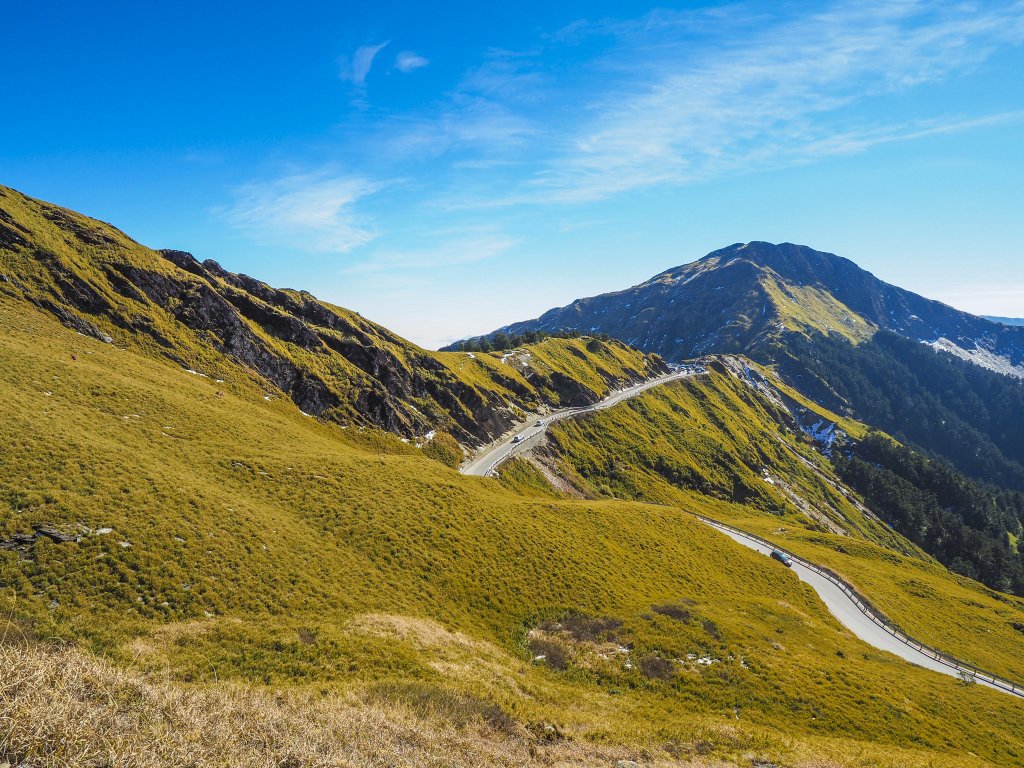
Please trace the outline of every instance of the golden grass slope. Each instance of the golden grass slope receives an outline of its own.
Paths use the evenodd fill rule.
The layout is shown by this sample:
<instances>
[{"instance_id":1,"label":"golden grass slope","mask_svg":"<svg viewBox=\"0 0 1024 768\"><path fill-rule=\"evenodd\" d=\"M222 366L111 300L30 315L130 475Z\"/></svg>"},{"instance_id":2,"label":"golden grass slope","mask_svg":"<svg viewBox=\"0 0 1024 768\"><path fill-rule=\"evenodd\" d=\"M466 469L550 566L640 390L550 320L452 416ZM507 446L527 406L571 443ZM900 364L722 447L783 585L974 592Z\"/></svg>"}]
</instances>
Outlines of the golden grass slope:
<instances>
[{"instance_id":1,"label":"golden grass slope","mask_svg":"<svg viewBox=\"0 0 1024 768\"><path fill-rule=\"evenodd\" d=\"M711 726L688 742L671 742L652 749L557 738L541 738L493 708L458 694L408 696L394 690L370 694L326 693L288 688L255 688L228 681L205 687L183 686L168 679L121 669L68 647L52 648L21 644L3 644L0 648L3 687L0 691L0 757L41 768L93 765L126 765L148 768L175 766L354 768L370 765L426 768L541 766L556 768L611 765L633 760L651 768L685 765L707 768L730 765L767 765L766 751L738 744L731 756L711 755L717 743L737 736L729 725ZM879 753L856 743L830 739L790 745L785 765L789 768L835 768L841 765L899 765L905 768L978 768L989 764L978 757L943 757L894 747Z\"/></svg>"},{"instance_id":2,"label":"golden grass slope","mask_svg":"<svg viewBox=\"0 0 1024 768\"><path fill-rule=\"evenodd\" d=\"M64 638L136 670L142 685L169 673L174 696L209 704L241 685L259 708L278 687L295 696L357 697L425 711L429 729L444 734L452 699L507 726L537 750L557 740L568 753L600 754L604 744L661 762L694 759L848 765L1015 765L1024 755L1020 704L1000 694L911 667L851 638L794 575L669 507L522 497L489 480L462 477L389 433L317 422L283 399L266 400L261 382L241 375L220 383L184 372L179 365L77 335L41 311L4 302L0 304L0 463L0 540L43 523L82 535L78 544L40 540L28 553L0 552L2 608L31 636ZM100 696L97 718L124 703L143 729L164 727L145 700ZM709 514L751 516L753 509L693 496L682 505ZM19 695L6 706L64 700L62 681L43 676L54 697ZM22 752L54 743L51 731L39 731ZM73 743L82 732L56 714L53 719ZM589 622L614 627L598 639L579 629ZM331 715L313 710L308 716L329 732ZM476 739L474 714L458 738ZM482 744L479 763L501 764ZM14 663L0 670L4 687L13 679ZM604 659L609 643L627 650ZM411 746L432 760L429 744Z\"/></svg>"},{"instance_id":3,"label":"golden grass slope","mask_svg":"<svg viewBox=\"0 0 1024 768\"><path fill-rule=\"evenodd\" d=\"M564 476L596 497L635 499L688 508L706 506L707 514L778 543L817 564L830 567L860 589L886 615L914 637L997 674L1024 682L1024 601L952 573L868 513L804 436L785 427L771 403L733 375L712 370L709 374L651 390L621 407L557 424L550 429L550 453Z\"/></svg>"}]
</instances>

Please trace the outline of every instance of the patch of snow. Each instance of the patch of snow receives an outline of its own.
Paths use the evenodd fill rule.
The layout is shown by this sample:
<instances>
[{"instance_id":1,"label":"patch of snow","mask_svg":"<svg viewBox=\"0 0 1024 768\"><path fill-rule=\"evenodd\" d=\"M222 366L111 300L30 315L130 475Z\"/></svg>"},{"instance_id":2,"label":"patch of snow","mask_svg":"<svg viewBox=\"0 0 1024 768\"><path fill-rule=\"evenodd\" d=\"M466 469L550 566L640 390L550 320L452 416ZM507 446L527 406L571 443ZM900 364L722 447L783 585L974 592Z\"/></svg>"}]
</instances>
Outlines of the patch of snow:
<instances>
[{"instance_id":1,"label":"patch of snow","mask_svg":"<svg viewBox=\"0 0 1024 768\"><path fill-rule=\"evenodd\" d=\"M466 352L467 356L471 359L476 359L476 357L473 353L469 352Z\"/></svg>"},{"instance_id":2,"label":"patch of snow","mask_svg":"<svg viewBox=\"0 0 1024 768\"><path fill-rule=\"evenodd\" d=\"M827 422L823 419L820 419L810 426L801 425L801 430L823 445L825 451L830 451L838 436L838 431L835 423Z\"/></svg>"},{"instance_id":3,"label":"patch of snow","mask_svg":"<svg viewBox=\"0 0 1024 768\"><path fill-rule=\"evenodd\" d=\"M185 368L184 371L189 374L199 376L205 378L210 378L205 374L201 373L195 370L189 368Z\"/></svg>"},{"instance_id":4,"label":"patch of snow","mask_svg":"<svg viewBox=\"0 0 1024 768\"><path fill-rule=\"evenodd\" d=\"M945 352L983 368L1019 379L1024 379L1024 363L1014 365L1009 358L999 355L976 344L974 349L967 349L944 337L940 337L935 341L923 343L937 351Z\"/></svg>"}]
</instances>

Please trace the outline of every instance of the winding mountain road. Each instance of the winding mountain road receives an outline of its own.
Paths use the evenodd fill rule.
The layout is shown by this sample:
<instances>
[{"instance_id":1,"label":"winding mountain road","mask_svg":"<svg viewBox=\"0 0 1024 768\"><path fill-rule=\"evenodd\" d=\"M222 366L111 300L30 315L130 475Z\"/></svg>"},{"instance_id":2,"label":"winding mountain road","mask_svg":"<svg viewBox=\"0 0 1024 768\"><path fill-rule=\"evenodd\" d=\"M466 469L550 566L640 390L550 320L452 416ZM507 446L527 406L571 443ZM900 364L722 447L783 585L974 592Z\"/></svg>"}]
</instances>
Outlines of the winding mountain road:
<instances>
[{"instance_id":1,"label":"winding mountain road","mask_svg":"<svg viewBox=\"0 0 1024 768\"><path fill-rule=\"evenodd\" d=\"M870 645L918 666L957 678L970 680L1024 700L1024 686L1002 679L935 651L890 626L865 603L852 589L813 564L792 555L792 570L799 579L809 584L840 623L856 636ZM544 434L548 425L560 420L609 408L654 387L690 376L701 371L690 368L676 371L613 393L599 402L589 406L565 409L533 417L515 431L497 441L461 467L459 471L466 475L487 476L500 464L515 454L517 450L535 445ZM695 515L698 519L744 546L767 556L776 547L764 540L700 515Z\"/></svg>"},{"instance_id":2,"label":"winding mountain road","mask_svg":"<svg viewBox=\"0 0 1024 768\"><path fill-rule=\"evenodd\" d=\"M651 388L694 375L700 371L688 368L669 373L612 393L602 400L592 405L558 410L542 415L535 415L514 432L500 439L486 448L479 454L461 467L459 471L465 475L487 476L500 464L509 458L518 450L536 444L551 423L564 419L609 408L623 401L634 397Z\"/></svg>"},{"instance_id":3,"label":"winding mountain road","mask_svg":"<svg viewBox=\"0 0 1024 768\"><path fill-rule=\"evenodd\" d=\"M1024 687L998 678L943 655L890 627L859 599L857 595L813 564L793 556L791 569L799 579L809 584L817 593L831 613L849 630L860 639L876 648L886 651L918 666L962 679L967 679L1014 696L1024 699ZM700 520L744 546L768 556L774 547L766 541L702 516L697 516Z\"/></svg>"}]
</instances>

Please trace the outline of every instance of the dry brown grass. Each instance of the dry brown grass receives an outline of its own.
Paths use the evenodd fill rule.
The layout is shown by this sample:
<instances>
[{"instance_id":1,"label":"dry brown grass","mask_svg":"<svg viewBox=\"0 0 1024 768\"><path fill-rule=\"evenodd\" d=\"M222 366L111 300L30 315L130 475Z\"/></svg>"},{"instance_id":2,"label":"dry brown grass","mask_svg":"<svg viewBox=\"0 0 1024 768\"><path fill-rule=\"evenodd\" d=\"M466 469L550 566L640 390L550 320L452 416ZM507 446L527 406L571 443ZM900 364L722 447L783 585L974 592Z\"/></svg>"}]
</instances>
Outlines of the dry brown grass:
<instances>
[{"instance_id":1,"label":"dry brown grass","mask_svg":"<svg viewBox=\"0 0 1024 768\"><path fill-rule=\"evenodd\" d=\"M483 719L456 727L437 717L427 721L399 702L361 700L355 696L258 689L227 683L205 688L190 687L122 670L71 647L45 647L28 643L0 645L0 760L38 768L65 766L144 768L160 766L258 766L262 768L304 768L316 766L555 766L610 765L631 755L621 749L565 741L545 743L515 723L500 729Z\"/></svg>"},{"instance_id":2,"label":"dry brown grass","mask_svg":"<svg viewBox=\"0 0 1024 768\"><path fill-rule=\"evenodd\" d=\"M788 768L824 768L886 766L947 768L988 765L984 761L889 750L885 757L868 745L837 739L790 744L790 756L779 764L743 750L726 763L702 750L703 741L650 745L649 749L574 741L535 722L526 727L508 718L496 720L488 710L469 700L461 712L445 711L444 707L418 708L406 698L388 699L379 687L373 696L249 687L227 681L204 687L190 686L116 667L71 646L47 646L32 642L0 641L0 763L27 768L169 768L270 768L385 767L394 768L547 766L553 768L609 767L631 760L646 768L779 765ZM461 706L461 699L453 694L446 706ZM713 728L718 741L730 725Z\"/></svg>"}]
</instances>

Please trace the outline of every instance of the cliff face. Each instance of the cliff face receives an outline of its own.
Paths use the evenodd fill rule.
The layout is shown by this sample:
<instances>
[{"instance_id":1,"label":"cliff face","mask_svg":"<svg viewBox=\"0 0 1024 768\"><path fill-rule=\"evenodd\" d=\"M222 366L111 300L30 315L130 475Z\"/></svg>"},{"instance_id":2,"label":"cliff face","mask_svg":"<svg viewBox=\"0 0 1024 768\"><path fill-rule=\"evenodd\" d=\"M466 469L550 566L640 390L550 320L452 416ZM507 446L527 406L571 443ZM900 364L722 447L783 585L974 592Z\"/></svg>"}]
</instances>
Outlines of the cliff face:
<instances>
[{"instance_id":1,"label":"cliff face","mask_svg":"<svg viewBox=\"0 0 1024 768\"><path fill-rule=\"evenodd\" d=\"M212 260L201 262L184 251L146 249L111 226L0 187L0 295L8 301L28 301L52 313L66 325L105 342L134 346L210 376L227 376L228 366L237 366L265 381L269 390L290 397L303 412L339 422L372 425L409 437L441 429L467 444L485 442L508 429L520 409L585 404L600 398L614 384L642 379L664 369L660 361L612 341L577 358L573 341L548 340L546 354L531 356L537 361L513 367L490 355L468 356L426 351L353 312L320 301L305 291L279 290L248 276L229 272Z\"/></svg>"}]
</instances>

